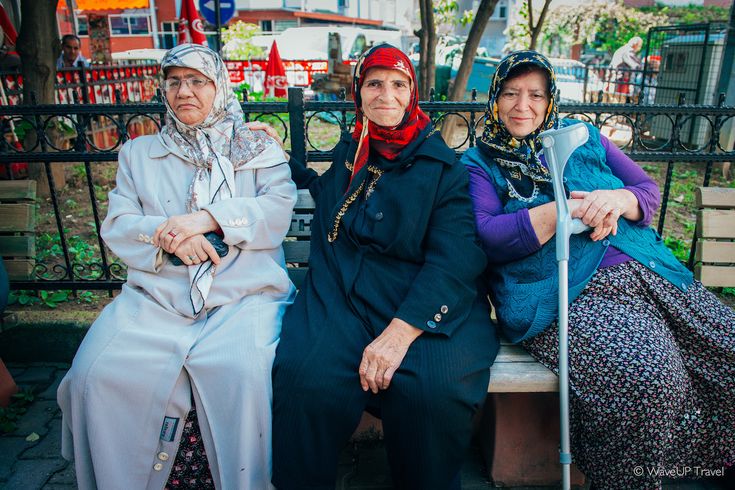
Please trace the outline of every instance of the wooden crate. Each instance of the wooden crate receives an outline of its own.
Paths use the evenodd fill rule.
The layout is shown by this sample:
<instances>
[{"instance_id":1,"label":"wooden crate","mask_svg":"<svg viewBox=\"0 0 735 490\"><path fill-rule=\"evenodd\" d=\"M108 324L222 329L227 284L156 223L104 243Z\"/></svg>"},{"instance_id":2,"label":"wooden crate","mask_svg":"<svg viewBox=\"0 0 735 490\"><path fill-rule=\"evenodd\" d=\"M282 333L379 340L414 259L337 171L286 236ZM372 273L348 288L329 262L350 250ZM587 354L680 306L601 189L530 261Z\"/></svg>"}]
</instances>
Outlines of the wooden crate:
<instances>
[{"instance_id":1,"label":"wooden crate","mask_svg":"<svg viewBox=\"0 0 735 490\"><path fill-rule=\"evenodd\" d=\"M697 239L695 255L695 277L701 281L704 285L714 287L735 287L735 189L727 188L701 187L695 190L695 203L700 208L697 218Z\"/></svg>"},{"instance_id":2,"label":"wooden crate","mask_svg":"<svg viewBox=\"0 0 735 490\"><path fill-rule=\"evenodd\" d=\"M36 215L35 211L36 180L18 180L16 181L0 181L0 252L9 276L11 280L26 280L32 278L36 255L35 242Z\"/></svg>"}]
</instances>

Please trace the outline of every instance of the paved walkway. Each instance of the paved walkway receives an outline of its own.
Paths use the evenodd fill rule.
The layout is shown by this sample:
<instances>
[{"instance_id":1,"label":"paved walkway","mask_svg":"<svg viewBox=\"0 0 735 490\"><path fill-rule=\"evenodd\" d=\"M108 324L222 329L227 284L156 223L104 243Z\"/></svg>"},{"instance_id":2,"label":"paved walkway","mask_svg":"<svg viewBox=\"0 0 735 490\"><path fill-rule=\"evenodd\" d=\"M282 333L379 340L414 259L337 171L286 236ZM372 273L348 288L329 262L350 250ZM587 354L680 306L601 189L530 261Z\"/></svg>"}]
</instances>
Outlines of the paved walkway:
<instances>
[{"instance_id":1,"label":"paved walkway","mask_svg":"<svg viewBox=\"0 0 735 490\"><path fill-rule=\"evenodd\" d=\"M76 488L76 484L73 466L60 456L60 439L61 415L56 400L56 388L68 368L68 363L16 364L9 363L8 367L19 387L33 390L35 397L14 432L0 437L0 487L9 490L70 490ZM383 446L379 441L354 443L344 450L341 456L337 486L338 490L391 490L388 466ZM462 490L477 490L494 488L487 478L487 474L477 449L473 449L468 455L462 475ZM665 490L712 490L725 488L712 483L702 482L688 482L665 485ZM533 487L538 490L543 487Z\"/></svg>"}]
</instances>

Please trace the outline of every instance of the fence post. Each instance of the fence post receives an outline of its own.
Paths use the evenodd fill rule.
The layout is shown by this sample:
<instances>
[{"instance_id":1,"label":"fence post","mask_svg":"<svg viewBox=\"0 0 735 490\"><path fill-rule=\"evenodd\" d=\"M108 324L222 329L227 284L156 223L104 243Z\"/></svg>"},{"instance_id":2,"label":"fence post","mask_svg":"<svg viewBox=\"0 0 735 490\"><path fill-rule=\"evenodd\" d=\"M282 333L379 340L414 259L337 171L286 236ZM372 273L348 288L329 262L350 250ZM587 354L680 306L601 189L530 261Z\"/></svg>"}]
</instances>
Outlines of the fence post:
<instances>
[{"instance_id":1,"label":"fence post","mask_svg":"<svg viewBox=\"0 0 735 490\"><path fill-rule=\"evenodd\" d=\"M288 87L288 101L289 123L291 138L291 156L305 165L307 164L306 135L306 130L304 104L304 89L299 87Z\"/></svg>"}]
</instances>

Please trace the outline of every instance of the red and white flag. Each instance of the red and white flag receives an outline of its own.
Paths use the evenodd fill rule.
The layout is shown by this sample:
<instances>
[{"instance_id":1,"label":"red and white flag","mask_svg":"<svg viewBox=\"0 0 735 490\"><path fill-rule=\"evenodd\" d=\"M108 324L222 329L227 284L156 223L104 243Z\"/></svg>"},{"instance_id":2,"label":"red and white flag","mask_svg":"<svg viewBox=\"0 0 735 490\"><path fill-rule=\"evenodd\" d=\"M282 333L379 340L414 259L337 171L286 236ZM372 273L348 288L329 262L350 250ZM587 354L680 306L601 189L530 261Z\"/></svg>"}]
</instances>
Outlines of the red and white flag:
<instances>
[{"instance_id":1,"label":"red and white flag","mask_svg":"<svg viewBox=\"0 0 735 490\"><path fill-rule=\"evenodd\" d=\"M195 7L193 0L182 0L180 18L178 30L178 44L189 43L207 45L206 37L204 34L202 22Z\"/></svg>"},{"instance_id":2,"label":"red and white flag","mask_svg":"<svg viewBox=\"0 0 735 490\"><path fill-rule=\"evenodd\" d=\"M271 47L265 72L264 89L265 95L272 97L286 97L288 84L284 66L277 47L276 41L274 40Z\"/></svg>"}]
</instances>

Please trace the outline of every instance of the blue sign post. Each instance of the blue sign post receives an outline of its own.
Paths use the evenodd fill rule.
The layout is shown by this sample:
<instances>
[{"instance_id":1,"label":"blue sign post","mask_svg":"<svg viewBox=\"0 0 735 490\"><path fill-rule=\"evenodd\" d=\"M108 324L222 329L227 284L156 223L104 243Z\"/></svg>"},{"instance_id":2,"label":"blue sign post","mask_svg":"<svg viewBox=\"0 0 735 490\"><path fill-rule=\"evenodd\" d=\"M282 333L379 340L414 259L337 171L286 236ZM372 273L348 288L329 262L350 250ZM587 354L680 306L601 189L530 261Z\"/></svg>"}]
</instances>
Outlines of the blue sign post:
<instances>
[{"instance_id":1,"label":"blue sign post","mask_svg":"<svg viewBox=\"0 0 735 490\"><path fill-rule=\"evenodd\" d=\"M234 16L235 12L235 0L221 0L218 2L215 0L199 0L199 11L206 21L214 25L218 24L215 11L216 11L216 4L219 3L220 16L220 20L219 24L224 24Z\"/></svg>"}]
</instances>

